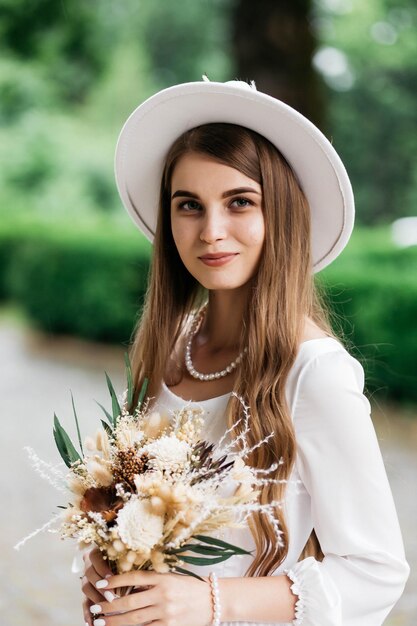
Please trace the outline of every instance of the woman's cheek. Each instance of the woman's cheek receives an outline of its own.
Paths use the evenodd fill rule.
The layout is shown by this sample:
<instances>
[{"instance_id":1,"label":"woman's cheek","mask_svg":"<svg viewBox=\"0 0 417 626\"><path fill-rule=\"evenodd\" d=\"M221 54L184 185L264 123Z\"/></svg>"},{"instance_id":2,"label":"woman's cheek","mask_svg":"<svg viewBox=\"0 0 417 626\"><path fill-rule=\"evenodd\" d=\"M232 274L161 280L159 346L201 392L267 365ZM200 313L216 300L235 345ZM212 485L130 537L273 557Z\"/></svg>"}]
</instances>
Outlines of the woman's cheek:
<instances>
[{"instance_id":1,"label":"woman's cheek","mask_svg":"<svg viewBox=\"0 0 417 626\"><path fill-rule=\"evenodd\" d=\"M247 224L246 231L246 238L249 246L259 246L263 243L265 235L265 230L263 216L256 221L252 221Z\"/></svg>"}]
</instances>

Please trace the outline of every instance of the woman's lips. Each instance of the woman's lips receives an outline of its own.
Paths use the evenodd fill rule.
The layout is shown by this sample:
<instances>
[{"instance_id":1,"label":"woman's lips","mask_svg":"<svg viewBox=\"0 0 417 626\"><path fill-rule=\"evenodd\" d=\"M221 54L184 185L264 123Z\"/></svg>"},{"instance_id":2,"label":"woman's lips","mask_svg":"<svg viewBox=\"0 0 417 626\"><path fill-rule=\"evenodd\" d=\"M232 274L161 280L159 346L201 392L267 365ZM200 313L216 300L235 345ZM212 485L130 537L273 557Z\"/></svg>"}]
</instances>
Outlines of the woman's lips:
<instances>
[{"instance_id":1,"label":"woman's lips","mask_svg":"<svg viewBox=\"0 0 417 626\"><path fill-rule=\"evenodd\" d=\"M225 264L229 262L234 258L236 257L238 253L233 253L235 254L229 254L216 258L207 258L199 257L201 261L205 264L209 266L220 266Z\"/></svg>"}]
</instances>

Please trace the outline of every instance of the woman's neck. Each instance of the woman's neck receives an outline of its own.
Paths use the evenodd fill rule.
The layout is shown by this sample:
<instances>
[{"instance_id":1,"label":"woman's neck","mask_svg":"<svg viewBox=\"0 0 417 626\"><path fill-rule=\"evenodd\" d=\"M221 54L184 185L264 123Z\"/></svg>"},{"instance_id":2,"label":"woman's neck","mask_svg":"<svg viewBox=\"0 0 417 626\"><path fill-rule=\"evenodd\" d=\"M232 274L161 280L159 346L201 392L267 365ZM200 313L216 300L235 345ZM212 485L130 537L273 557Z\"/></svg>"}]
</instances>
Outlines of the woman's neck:
<instances>
[{"instance_id":1,"label":"woman's neck","mask_svg":"<svg viewBox=\"0 0 417 626\"><path fill-rule=\"evenodd\" d=\"M194 341L200 346L205 345L214 353L223 350L227 350L240 349L240 342L242 322L247 304L248 289L241 288L232 290L210 291L208 305L202 323Z\"/></svg>"}]
</instances>

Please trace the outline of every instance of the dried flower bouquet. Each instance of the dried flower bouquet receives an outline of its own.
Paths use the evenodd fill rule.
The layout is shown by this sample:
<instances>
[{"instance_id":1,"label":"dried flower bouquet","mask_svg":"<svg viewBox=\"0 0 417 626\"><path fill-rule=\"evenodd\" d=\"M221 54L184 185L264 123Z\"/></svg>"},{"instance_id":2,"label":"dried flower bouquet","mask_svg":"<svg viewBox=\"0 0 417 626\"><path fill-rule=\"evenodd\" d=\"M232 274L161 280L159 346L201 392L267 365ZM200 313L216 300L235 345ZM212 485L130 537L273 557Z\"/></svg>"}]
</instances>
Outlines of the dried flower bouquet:
<instances>
[{"instance_id":1,"label":"dried flower bouquet","mask_svg":"<svg viewBox=\"0 0 417 626\"><path fill-rule=\"evenodd\" d=\"M222 528L243 526L252 511L263 511L271 520L279 541L281 533L272 511L281 502L258 503L259 486L274 480L265 476L276 469L282 460L266 470L251 468L243 460L251 451L244 438L248 431L249 411L242 398L244 426L238 438L227 443L228 429L217 444L209 443L202 438L204 420L202 409L186 406L166 418L149 409L149 398L145 401L147 380L142 387L137 405L133 406L135 394L129 359L125 353L127 389L119 399L107 374L106 379L112 402L112 413L100 405L106 418L94 438L87 436L83 446L73 398L72 402L80 449L79 453L55 414L53 433L58 450L68 470L66 474L58 467L44 462L28 447L32 459L39 472L69 497L67 505L58 507L63 510L44 526L15 546L16 550L38 532L59 523L58 531L62 538L75 538L80 549L97 546L115 574L136 569L152 569L158 572L176 572L201 578L186 567L216 564L234 556L251 553L214 536ZM224 484L234 485L233 494L224 494ZM258 445L267 443L272 434Z\"/></svg>"}]
</instances>

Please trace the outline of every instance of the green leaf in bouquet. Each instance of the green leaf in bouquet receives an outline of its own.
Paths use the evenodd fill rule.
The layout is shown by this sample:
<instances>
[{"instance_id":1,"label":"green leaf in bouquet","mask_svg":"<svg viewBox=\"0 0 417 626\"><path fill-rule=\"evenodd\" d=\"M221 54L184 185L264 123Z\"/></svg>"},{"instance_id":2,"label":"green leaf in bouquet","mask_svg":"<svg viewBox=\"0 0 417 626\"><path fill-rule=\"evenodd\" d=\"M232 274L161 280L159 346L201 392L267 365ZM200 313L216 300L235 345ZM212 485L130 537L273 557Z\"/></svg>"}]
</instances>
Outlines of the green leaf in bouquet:
<instances>
[{"instance_id":1,"label":"green leaf in bouquet","mask_svg":"<svg viewBox=\"0 0 417 626\"><path fill-rule=\"evenodd\" d=\"M210 565L221 562L231 557L230 553L216 557L210 558L196 557L181 555L180 560L193 565L201 566L206 565Z\"/></svg>"},{"instance_id":2,"label":"green leaf in bouquet","mask_svg":"<svg viewBox=\"0 0 417 626\"><path fill-rule=\"evenodd\" d=\"M59 452L66 465L70 468L72 464L78 460L82 460L80 456L73 445L70 438L66 432L61 425L55 413L54 414L54 428L53 433L56 444Z\"/></svg>"},{"instance_id":3,"label":"green leaf in bouquet","mask_svg":"<svg viewBox=\"0 0 417 626\"><path fill-rule=\"evenodd\" d=\"M127 382L127 388L128 394L127 392L128 410L130 411L132 407L133 399L133 394L134 390L133 386L132 373L131 365L128 353L126 351L124 355L125 361L126 372Z\"/></svg>"},{"instance_id":4,"label":"green leaf in bouquet","mask_svg":"<svg viewBox=\"0 0 417 626\"><path fill-rule=\"evenodd\" d=\"M136 408L136 410L139 410L141 407L148 385L148 378L145 378L140 391L138 401Z\"/></svg>"},{"instance_id":5,"label":"green leaf in bouquet","mask_svg":"<svg viewBox=\"0 0 417 626\"><path fill-rule=\"evenodd\" d=\"M121 413L121 409L112 383L107 373L105 371L105 374L109 391L112 399L112 414L113 412L112 425L116 427L117 418Z\"/></svg>"},{"instance_id":6,"label":"green leaf in bouquet","mask_svg":"<svg viewBox=\"0 0 417 626\"><path fill-rule=\"evenodd\" d=\"M111 427L113 427L113 418L111 414L98 402L96 400L96 402L100 407L103 411L108 420Z\"/></svg>"},{"instance_id":7,"label":"green leaf in bouquet","mask_svg":"<svg viewBox=\"0 0 417 626\"><path fill-rule=\"evenodd\" d=\"M175 555L180 554L183 552L193 551L193 552L209 554L216 556L226 550L219 547L210 546L201 544L186 544L178 548L173 548L167 551L167 554L171 554Z\"/></svg>"},{"instance_id":8,"label":"green leaf in bouquet","mask_svg":"<svg viewBox=\"0 0 417 626\"><path fill-rule=\"evenodd\" d=\"M193 572L190 571L185 569L178 566L175 566L173 569L178 572L182 574L188 575L196 578L203 582L207 582L204 579Z\"/></svg>"},{"instance_id":9,"label":"green leaf in bouquet","mask_svg":"<svg viewBox=\"0 0 417 626\"><path fill-rule=\"evenodd\" d=\"M113 432L112 427L103 420L101 420L101 423L103 427L107 434L111 437L113 436Z\"/></svg>"},{"instance_id":10,"label":"green leaf in bouquet","mask_svg":"<svg viewBox=\"0 0 417 626\"><path fill-rule=\"evenodd\" d=\"M193 552L199 554L210 556L219 556L226 553L230 556L234 556L235 552L230 550L220 548L220 547L209 546L205 546L200 544L189 544L183 547L188 547L188 551Z\"/></svg>"},{"instance_id":11,"label":"green leaf in bouquet","mask_svg":"<svg viewBox=\"0 0 417 626\"><path fill-rule=\"evenodd\" d=\"M198 535L194 535L193 538L197 539L202 542L212 545L218 546L226 549L231 550L236 554L244 554L249 555L252 553L249 551L247 551L232 544L228 543L216 538L209 536Z\"/></svg>"},{"instance_id":12,"label":"green leaf in bouquet","mask_svg":"<svg viewBox=\"0 0 417 626\"><path fill-rule=\"evenodd\" d=\"M84 456L84 453L82 445L81 437L78 419L76 412L75 405L72 393L72 390L71 392L72 404L73 410L76 426L78 437L78 439L82 456Z\"/></svg>"}]
</instances>

